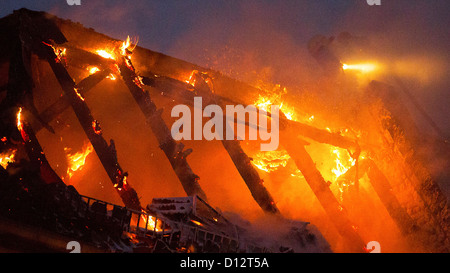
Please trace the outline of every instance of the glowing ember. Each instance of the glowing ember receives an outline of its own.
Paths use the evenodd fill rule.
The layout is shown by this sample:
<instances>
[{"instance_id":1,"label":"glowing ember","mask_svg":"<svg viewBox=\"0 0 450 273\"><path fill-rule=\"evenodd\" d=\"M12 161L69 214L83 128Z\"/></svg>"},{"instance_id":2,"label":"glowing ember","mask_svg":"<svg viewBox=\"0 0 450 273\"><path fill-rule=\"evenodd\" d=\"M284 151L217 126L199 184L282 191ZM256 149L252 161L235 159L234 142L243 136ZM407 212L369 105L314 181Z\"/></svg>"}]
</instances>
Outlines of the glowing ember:
<instances>
[{"instance_id":1,"label":"glowing ember","mask_svg":"<svg viewBox=\"0 0 450 273\"><path fill-rule=\"evenodd\" d=\"M144 86L143 79L141 76L138 76L134 78L133 81L138 87L142 88Z\"/></svg>"},{"instance_id":2,"label":"glowing ember","mask_svg":"<svg viewBox=\"0 0 450 273\"><path fill-rule=\"evenodd\" d=\"M77 96L83 101L85 101L85 99L81 94L81 92L80 94L78 88L74 88L74 90Z\"/></svg>"},{"instance_id":3,"label":"glowing ember","mask_svg":"<svg viewBox=\"0 0 450 273\"><path fill-rule=\"evenodd\" d=\"M1 166L6 169L7 167L10 163L14 163L14 160L15 154L17 150L11 150L0 154L0 166Z\"/></svg>"},{"instance_id":4,"label":"glowing ember","mask_svg":"<svg viewBox=\"0 0 450 273\"><path fill-rule=\"evenodd\" d=\"M370 63L365 63L363 64L352 64L354 65L343 64L342 68L344 69L342 70L354 70L358 71L362 73L369 73L375 70L378 67L374 64Z\"/></svg>"},{"instance_id":5,"label":"glowing ember","mask_svg":"<svg viewBox=\"0 0 450 273\"><path fill-rule=\"evenodd\" d=\"M101 70L97 67L93 66L94 67L88 67L87 70L88 70L90 75L91 75ZM114 81L115 79L116 81L116 76L112 73L105 78L107 78Z\"/></svg>"},{"instance_id":6,"label":"glowing ember","mask_svg":"<svg viewBox=\"0 0 450 273\"><path fill-rule=\"evenodd\" d=\"M58 48L57 51L57 55L59 59L65 58L64 57L66 54L66 48Z\"/></svg>"},{"instance_id":7,"label":"glowing ember","mask_svg":"<svg viewBox=\"0 0 450 273\"><path fill-rule=\"evenodd\" d=\"M56 57L55 61L59 63L62 59L63 60L66 53L66 48L56 48L51 44L45 42L41 42L44 44L52 48L54 52L57 57Z\"/></svg>"},{"instance_id":8,"label":"glowing ember","mask_svg":"<svg viewBox=\"0 0 450 273\"><path fill-rule=\"evenodd\" d=\"M195 86L196 82L196 78L195 76L198 72L198 70L193 70L189 76L190 77L186 80L184 81L188 84L191 84L189 85Z\"/></svg>"},{"instance_id":9,"label":"glowing ember","mask_svg":"<svg viewBox=\"0 0 450 273\"><path fill-rule=\"evenodd\" d=\"M275 151L259 152L255 155L253 157L252 164L256 167L261 170L269 173L276 170L280 167L284 167L288 164L287 163L290 158L289 154L284 150L278 150L280 151Z\"/></svg>"},{"instance_id":10,"label":"glowing ember","mask_svg":"<svg viewBox=\"0 0 450 273\"><path fill-rule=\"evenodd\" d=\"M94 150L92 145L89 142L85 143L85 144L80 152L73 154L70 153L70 149L68 148L64 148L65 153L66 151L68 162L68 166L67 175L71 178L75 172L82 169L85 164L86 158L90 153Z\"/></svg>"},{"instance_id":11,"label":"glowing ember","mask_svg":"<svg viewBox=\"0 0 450 273\"><path fill-rule=\"evenodd\" d=\"M101 70L97 67L93 66L94 67L88 67L87 69L89 72L89 74L93 74Z\"/></svg>"},{"instance_id":12,"label":"glowing ember","mask_svg":"<svg viewBox=\"0 0 450 273\"><path fill-rule=\"evenodd\" d=\"M97 135L101 135L102 133L102 131L100 127L100 123L96 120L95 119L92 123L92 127L94 131Z\"/></svg>"},{"instance_id":13,"label":"glowing ember","mask_svg":"<svg viewBox=\"0 0 450 273\"><path fill-rule=\"evenodd\" d=\"M199 226L203 226L203 224L199 222L194 220L190 220L191 222Z\"/></svg>"},{"instance_id":14,"label":"glowing ember","mask_svg":"<svg viewBox=\"0 0 450 273\"><path fill-rule=\"evenodd\" d=\"M116 178L117 183L114 184L113 187L120 191L125 187L126 187L127 183L127 176L125 175L122 176L122 173L119 169L117 177Z\"/></svg>"},{"instance_id":15,"label":"glowing ember","mask_svg":"<svg viewBox=\"0 0 450 273\"><path fill-rule=\"evenodd\" d=\"M115 75L111 73L111 74L106 77L107 78L114 81L116 80L116 76Z\"/></svg>"},{"instance_id":16,"label":"glowing ember","mask_svg":"<svg viewBox=\"0 0 450 273\"><path fill-rule=\"evenodd\" d=\"M22 118L22 107L20 107L18 112L17 115L17 127L19 131L23 131L23 125L21 120Z\"/></svg>"}]
</instances>

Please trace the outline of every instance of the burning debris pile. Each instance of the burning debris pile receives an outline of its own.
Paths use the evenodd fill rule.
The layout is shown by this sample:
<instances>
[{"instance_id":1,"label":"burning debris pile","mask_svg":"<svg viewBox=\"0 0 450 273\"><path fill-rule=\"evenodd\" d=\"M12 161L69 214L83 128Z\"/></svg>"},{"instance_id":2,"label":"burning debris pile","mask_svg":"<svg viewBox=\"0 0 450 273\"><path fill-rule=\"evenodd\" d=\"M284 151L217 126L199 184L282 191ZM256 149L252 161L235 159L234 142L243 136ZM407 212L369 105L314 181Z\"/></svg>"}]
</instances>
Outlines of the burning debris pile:
<instances>
[{"instance_id":1,"label":"burning debris pile","mask_svg":"<svg viewBox=\"0 0 450 273\"><path fill-rule=\"evenodd\" d=\"M407 244L402 250L445 252L449 250L447 200L414 149L421 140L410 122L395 117L403 110L390 86L377 82L370 83L365 99L368 106L360 110L360 115L374 122L363 123L332 115L324 102L314 97L302 97L298 103L284 98L289 95L286 88L261 86L253 87L220 74L137 46L129 37L124 41L117 41L76 24L42 13L21 9L0 20L3 36L0 44L1 60L0 187L1 217L19 226L39 227L95 247L101 251L124 252L328 252L332 251L365 252L366 243L378 239L379 234L400 235ZM160 104L181 103L194 107L194 97L203 97L204 105L253 104L271 118L270 105L280 105L280 148L275 151L256 151L250 143L232 139L220 140L221 147L239 176L234 180L243 181L253 201L265 215L264 220L252 222L243 220L239 214L213 209L208 191L217 181L201 181L186 157L194 152L173 138ZM170 163L162 172L170 172L180 183L187 197L155 198L145 207L141 202L143 185L120 166L122 152L114 140L107 140L117 123L103 122L106 118L92 106L116 105L111 95L99 104L88 100L102 81L110 81L110 85L126 90L131 97L126 103L137 107L154 139L152 143L161 149L162 154L154 161ZM93 185L93 173L75 186L71 183L80 171L94 172L85 166L94 153L111 183L106 187L114 189L124 206L79 194L85 184ZM44 132L57 136L64 126L74 126L72 122L79 125L78 131L87 138L78 150L70 146L62 149L51 159L47 158L50 142L44 139ZM298 220L297 207L309 207L312 203L319 212L309 215L324 221L312 224ZM311 47L313 55L328 66L324 47L318 46L316 40ZM135 108L114 109L118 117ZM338 65L338 70L360 69L353 65ZM72 121L64 120L69 108L73 111ZM128 138L137 139L137 131L127 133ZM141 147L145 141L140 141L126 144ZM2 235L11 233L7 226L2 226ZM294 188L295 196L287 186ZM65 165L57 158L62 156Z\"/></svg>"}]
</instances>

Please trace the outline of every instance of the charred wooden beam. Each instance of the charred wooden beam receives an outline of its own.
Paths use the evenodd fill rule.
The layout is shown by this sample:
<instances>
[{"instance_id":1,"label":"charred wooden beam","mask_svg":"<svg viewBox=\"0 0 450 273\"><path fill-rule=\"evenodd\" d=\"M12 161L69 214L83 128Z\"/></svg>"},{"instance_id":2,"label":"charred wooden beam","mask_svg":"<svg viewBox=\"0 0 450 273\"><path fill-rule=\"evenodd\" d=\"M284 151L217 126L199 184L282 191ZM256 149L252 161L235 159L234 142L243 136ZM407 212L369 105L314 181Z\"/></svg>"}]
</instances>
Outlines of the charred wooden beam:
<instances>
[{"instance_id":1,"label":"charred wooden beam","mask_svg":"<svg viewBox=\"0 0 450 273\"><path fill-rule=\"evenodd\" d=\"M102 70L113 70L113 66L115 65L115 60L106 58L92 52L88 51L69 45L64 45L64 49L66 50L65 59L66 63L71 66L84 70L90 67L94 66Z\"/></svg>"},{"instance_id":2,"label":"charred wooden beam","mask_svg":"<svg viewBox=\"0 0 450 273\"><path fill-rule=\"evenodd\" d=\"M406 164L404 170L407 177L405 181L411 185L417 193L424 204L423 208L425 213L431 218L432 227L439 236L441 241L440 247L447 250L450 249L450 218L448 202L447 198L427 168L427 157L418 153L413 147L419 147L423 145L424 141L408 112L406 107L401 101L398 93L393 87L383 83L372 81L366 91L368 97L381 100L386 111L394 117L382 121L384 129L389 133L394 143L387 143L390 145L394 144L400 153L396 156ZM375 112L374 116L378 116Z\"/></svg>"},{"instance_id":3,"label":"charred wooden beam","mask_svg":"<svg viewBox=\"0 0 450 273\"><path fill-rule=\"evenodd\" d=\"M20 133L25 146L25 149L29 159L36 167L39 171L40 175L42 179L47 184L51 184L56 183L65 184L52 168L47 160L42 148L39 143L34 131L28 122L24 121L23 116L23 108L21 107L17 115L17 127Z\"/></svg>"},{"instance_id":4,"label":"charred wooden beam","mask_svg":"<svg viewBox=\"0 0 450 273\"><path fill-rule=\"evenodd\" d=\"M288 127L288 131L291 133L295 133L306 137L317 142L331 145L356 152L360 151L360 148L356 141L347 137L341 135L337 133L332 133L325 130L319 129L309 125L304 124L299 122L287 120L286 122Z\"/></svg>"},{"instance_id":5,"label":"charred wooden beam","mask_svg":"<svg viewBox=\"0 0 450 273\"><path fill-rule=\"evenodd\" d=\"M243 150L240 144L237 140L222 140L222 144L232 160L238 171L241 176L249 189L254 199L258 204L264 212L279 214L280 212L277 207L272 197L267 189L264 185L264 181L260 177L257 171L251 163L251 160Z\"/></svg>"},{"instance_id":6,"label":"charred wooden beam","mask_svg":"<svg viewBox=\"0 0 450 273\"><path fill-rule=\"evenodd\" d=\"M127 173L123 171L118 162L114 145L108 145L97 128L97 122L92 116L89 108L85 102L83 96L79 93L75 83L65 68L59 60L51 45L41 44L39 52L41 57L47 60L72 107L83 129L91 143L104 168L122 200L127 207L137 210L141 209L140 202L136 192L126 180Z\"/></svg>"},{"instance_id":7,"label":"charred wooden beam","mask_svg":"<svg viewBox=\"0 0 450 273\"><path fill-rule=\"evenodd\" d=\"M183 143L177 143L173 138L169 129L161 116L162 112L162 109L157 109L148 92L142 89L139 79L135 72L129 56L123 56L118 63L119 69L123 80L145 117L147 122L166 156L182 185L187 195L199 195L203 200L207 200L207 198L199 183L199 177L193 172L186 159L186 156L190 153L191 149L183 151L184 147Z\"/></svg>"},{"instance_id":8,"label":"charred wooden beam","mask_svg":"<svg viewBox=\"0 0 450 273\"><path fill-rule=\"evenodd\" d=\"M39 117L38 112L34 104L32 90L33 86L33 82L31 74L31 50L22 44L20 34L12 38L11 42L12 46L11 48L9 69L8 78L8 82L5 87L7 92L5 98L1 101L0 106L1 111L8 109L9 107L13 107L21 105L25 105L39 122L41 126L46 128L50 131L54 133L53 129Z\"/></svg>"},{"instance_id":9,"label":"charred wooden beam","mask_svg":"<svg viewBox=\"0 0 450 273\"><path fill-rule=\"evenodd\" d=\"M68 108L71 106L69 99L64 95L57 100L57 101L52 104L39 114L39 116L44 123L44 124L49 123ZM87 92L106 77L110 73L109 68L105 70L99 71L89 76L78 83L76 87L81 96L85 97ZM42 122L34 125L35 131L37 132L43 128Z\"/></svg>"},{"instance_id":10,"label":"charred wooden beam","mask_svg":"<svg viewBox=\"0 0 450 273\"><path fill-rule=\"evenodd\" d=\"M280 212L275 203L273 198L263 183L264 183L256 169L251 163L251 159L247 155L242 148L238 140L224 140L221 141L224 147L242 178L250 191L254 199L264 212L268 213L279 214ZM211 89L213 81L206 74L202 75L196 74L196 88L199 94L204 96L209 102L213 102L218 105L224 108L220 100L215 95ZM227 124L227 119L224 114L223 120L223 124ZM210 85L206 84L206 79L212 84Z\"/></svg>"},{"instance_id":11,"label":"charred wooden beam","mask_svg":"<svg viewBox=\"0 0 450 273\"><path fill-rule=\"evenodd\" d=\"M325 130L319 129L309 125L287 119L284 115L280 115L280 134L295 134L304 136L320 143L330 144L331 145L356 152L361 149L356 141L350 138L341 135L337 133L332 133ZM142 77L142 84L153 87L174 99L179 100L183 100L184 104L193 105L193 98L198 95L198 87L193 87L190 85L168 77L154 75L152 76L146 76ZM229 102L235 105L243 104L222 96L215 95L216 100L221 103ZM270 113L266 114L270 117Z\"/></svg>"},{"instance_id":12,"label":"charred wooden beam","mask_svg":"<svg viewBox=\"0 0 450 273\"><path fill-rule=\"evenodd\" d=\"M294 161L297 167L301 172L310 187L339 233L351 247L354 252L363 252L365 244L360 235L356 232L355 227L351 222L345 209L341 205L333 194L327 182L326 182L317 168L313 160L307 152L304 146L304 144L299 141L287 140L282 138L281 143Z\"/></svg>"},{"instance_id":13,"label":"charred wooden beam","mask_svg":"<svg viewBox=\"0 0 450 273\"><path fill-rule=\"evenodd\" d=\"M412 219L406 211L400 204L395 195L393 194L391 185L385 176L376 165L374 161L368 160L363 164L367 164L367 166L361 166L367 169L367 173L371 183L378 196L392 218L397 224L402 231L406 234L408 234L417 229Z\"/></svg>"},{"instance_id":14,"label":"charred wooden beam","mask_svg":"<svg viewBox=\"0 0 450 273\"><path fill-rule=\"evenodd\" d=\"M377 166L373 160L368 159L360 160L358 170L357 172L355 166L353 166L344 174L340 177L337 182L346 181L354 181L355 179L359 179L365 174L367 174L370 182L382 203L391 217L402 232L407 235L417 230L418 228L414 221L397 199L387 178L386 177Z\"/></svg>"},{"instance_id":15,"label":"charred wooden beam","mask_svg":"<svg viewBox=\"0 0 450 273\"><path fill-rule=\"evenodd\" d=\"M345 149L356 151L361 149L355 140L339 134L330 132L305 124L295 121L290 120L283 116L280 116L280 125L281 133L287 133L283 129L287 128L296 134L304 136L320 143L324 143ZM147 72L145 76L139 75L142 84L153 87L174 99L178 101L182 100L186 104L191 105L194 97L198 95L198 89L189 84L170 77ZM81 68L86 68L90 63L105 69L110 68L113 64L115 60L105 59L95 54L75 47L67 47L68 51L67 58L67 62L71 65ZM238 102L226 97L215 94L216 99L222 103L230 103L235 105L240 104L246 106L244 103ZM266 114L270 117L270 112Z\"/></svg>"}]
</instances>

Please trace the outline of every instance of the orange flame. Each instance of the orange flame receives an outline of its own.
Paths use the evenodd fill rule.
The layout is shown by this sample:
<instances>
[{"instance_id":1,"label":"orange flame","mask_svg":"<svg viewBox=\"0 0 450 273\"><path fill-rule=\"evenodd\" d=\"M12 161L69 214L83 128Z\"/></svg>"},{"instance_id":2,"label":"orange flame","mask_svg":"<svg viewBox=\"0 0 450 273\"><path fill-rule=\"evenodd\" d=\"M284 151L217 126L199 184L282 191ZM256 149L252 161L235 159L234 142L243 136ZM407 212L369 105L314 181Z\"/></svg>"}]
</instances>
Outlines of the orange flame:
<instances>
[{"instance_id":1,"label":"orange flame","mask_svg":"<svg viewBox=\"0 0 450 273\"><path fill-rule=\"evenodd\" d=\"M289 154L284 150L281 150L277 151L273 151L259 152L251 157L253 158L252 163L252 164L259 169L268 173L269 173L276 170L280 167L286 167L287 163L290 158Z\"/></svg>"},{"instance_id":2,"label":"orange flame","mask_svg":"<svg viewBox=\"0 0 450 273\"><path fill-rule=\"evenodd\" d=\"M93 74L101 70L97 67L95 66L91 66L86 69L89 71L89 74Z\"/></svg>"},{"instance_id":3,"label":"orange flame","mask_svg":"<svg viewBox=\"0 0 450 273\"><path fill-rule=\"evenodd\" d=\"M117 80L116 79L116 76L112 73L105 78L107 78L113 81Z\"/></svg>"},{"instance_id":4,"label":"orange flame","mask_svg":"<svg viewBox=\"0 0 450 273\"><path fill-rule=\"evenodd\" d=\"M89 142L85 143L85 144L80 152L73 154L70 153L70 149L68 148L64 148L65 153L66 151L68 162L68 166L67 175L68 175L70 179L74 174L77 171L82 169L85 164L86 158L90 153L94 150L92 145Z\"/></svg>"},{"instance_id":5,"label":"orange flame","mask_svg":"<svg viewBox=\"0 0 450 273\"><path fill-rule=\"evenodd\" d=\"M23 125L21 120L22 116L22 109L23 111L22 107L19 107L19 110L17 114L17 127L19 131L23 131Z\"/></svg>"},{"instance_id":6,"label":"orange flame","mask_svg":"<svg viewBox=\"0 0 450 273\"><path fill-rule=\"evenodd\" d=\"M10 163L14 163L14 160L15 154L17 150L14 149L0 154L0 166L1 166L6 169L7 167Z\"/></svg>"},{"instance_id":7,"label":"orange flame","mask_svg":"<svg viewBox=\"0 0 450 273\"><path fill-rule=\"evenodd\" d=\"M58 48L53 46L53 45L42 41L42 43L52 48L56 56L55 62L56 61L58 64L63 59L66 53L66 48Z\"/></svg>"},{"instance_id":8,"label":"orange flame","mask_svg":"<svg viewBox=\"0 0 450 273\"><path fill-rule=\"evenodd\" d=\"M194 86L195 86L196 82L196 78L195 76L198 72L198 70L193 70L190 74L188 79L184 81L186 82L186 83L191 85Z\"/></svg>"},{"instance_id":9,"label":"orange flame","mask_svg":"<svg viewBox=\"0 0 450 273\"><path fill-rule=\"evenodd\" d=\"M147 228L147 230L163 231L162 230L160 227L162 223L154 217L148 214L147 213L144 209L141 209L142 213L140 216L141 221L139 221L139 227L142 228Z\"/></svg>"},{"instance_id":10,"label":"orange flame","mask_svg":"<svg viewBox=\"0 0 450 273\"><path fill-rule=\"evenodd\" d=\"M199 226L203 226L203 224L195 220L190 220L191 222Z\"/></svg>"},{"instance_id":11,"label":"orange flame","mask_svg":"<svg viewBox=\"0 0 450 273\"><path fill-rule=\"evenodd\" d=\"M297 121L297 114L294 107L287 105L282 99L282 95L287 93L287 88L282 88L279 84L274 86L271 91L266 90L259 87L258 88L262 90L266 95L259 94L257 100L253 103L256 107L270 113L269 109L271 105L278 105L281 112L285 115L287 119Z\"/></svg>"},{"instance_id":12,"label":"orange flame","mask_svg":"<svg viewBox=\"0 0 450 273\"><path fill-rule=\"evenodd\" d=\"M127 53L132 51L136 48L137 44L137 41L135 42L133 47L131 48L130 49L131 44L131 40L129 36L128 35L126 41L123 42L120 48L120 52L122 56L126 56L130 54Z\"/></svg>"},{"instance_id":13,"label":"orange flame","mask_svg":"<svg viewBox=\"0 0 450 273\"><path fill-rule=\"evenodd\" d=\"M138 87L142 88L145 84L143 82L143 78L140 76L136 76L133 80L133 81Z\"/></svg>"},{"instance_id":14,"label":"orange flame","mask_svg":"<svg viewBox=\"0 0 450 273\"><path fill-rule=\"evenodd\" d=\"M79 91L78 88L74 88L74 90L79 99L82 99L80 100L85 101L85 99Z\"/></svg>"},{"instance_id":15,"label":"orange flame","mask_svg":"<svg viewBox=\"0 0 450 273\"><path fill-rule=\"evenodd\" d=\"M339 148L333 148L332 153L336 156L335 161L336 166L332 169L332 173L333 173L335 177L333 178L336 180L342 175L347 172L348 169L354 165L355 165L355 160L348 155L348 152L346 158L344 158L345 156L341 154L341 152Z\"/></svg>"},{"instance_id":16,"label":"orange flame","mask_svg":"<svg viewBox=\"0 0 450 273\"><path fill-rule=\"evenodd\" d=\"M115 58L113 54L105 50L96 50L96 53L102 57L106 59L110 59L115 60Z\"/></svg>"}]
</instances>

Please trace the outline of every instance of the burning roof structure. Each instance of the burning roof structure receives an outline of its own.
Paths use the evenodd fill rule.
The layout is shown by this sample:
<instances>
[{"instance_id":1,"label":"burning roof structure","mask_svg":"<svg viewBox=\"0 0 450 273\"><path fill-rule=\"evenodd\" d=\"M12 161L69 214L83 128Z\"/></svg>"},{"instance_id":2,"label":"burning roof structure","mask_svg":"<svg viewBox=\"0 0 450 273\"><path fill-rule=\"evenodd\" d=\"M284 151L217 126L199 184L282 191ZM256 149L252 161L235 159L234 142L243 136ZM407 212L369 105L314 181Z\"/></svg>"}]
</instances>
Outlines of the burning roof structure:
<instances>
[{"instance_id":1,"label":"burning roof structure","mask_svg":"<svg viewBox=\"0 0 450 273\"><path fill-rule=\"evenodd\" d=\"M447 198L439 186L440 177L427 166L427 156L419 149L425 145L436 147L435 157L448 157L448 143L427 139L414 124L399 98L399 92L408 90L399 82L398 87L375 81L371 82L363 92L346 96L345 103L333 99L334 94L321 85L315 90L294 96L281 86L254 86L232 79L217 72L140 47L129 37L124 41L113 39L73 22L44 13L21 9L0 20L1 37L0 82L1 91L0 150L0 216L3 220L0 246L5 250L32 251L66 251L60 242L77 241L93 252L365 252L368 241L378 241L389 251L448 252L450 247L448 205ZM280 105L280 148L276 151L257 151L252 143L236 140L222 140L210 150L212 144L202 141L187 149L171 135L167 108L182 103L192 107L196 95L213 104L253 105L266 111L274 104ZM329 40L316 36L309 45L310 52L326 69L329 85L338 92L352 84L341 80L345 71L353 69L372 70L372 66L343 65L327 49ZM33 228L39 228L46 240L38 241L27 249L14 243L15 239L34 240L28 235ZM263 223L243 220L252 210L244 211L249 206L255 206L265 217ZM180 191L173 189L180 186L186 197L164 197ZM218 202L224 211L212 206Z\"/></svg>"}]
</instances>

